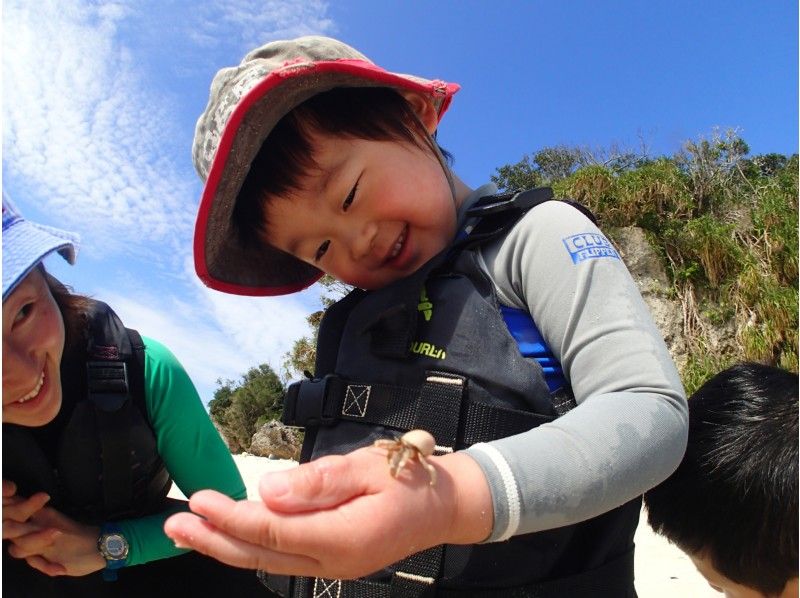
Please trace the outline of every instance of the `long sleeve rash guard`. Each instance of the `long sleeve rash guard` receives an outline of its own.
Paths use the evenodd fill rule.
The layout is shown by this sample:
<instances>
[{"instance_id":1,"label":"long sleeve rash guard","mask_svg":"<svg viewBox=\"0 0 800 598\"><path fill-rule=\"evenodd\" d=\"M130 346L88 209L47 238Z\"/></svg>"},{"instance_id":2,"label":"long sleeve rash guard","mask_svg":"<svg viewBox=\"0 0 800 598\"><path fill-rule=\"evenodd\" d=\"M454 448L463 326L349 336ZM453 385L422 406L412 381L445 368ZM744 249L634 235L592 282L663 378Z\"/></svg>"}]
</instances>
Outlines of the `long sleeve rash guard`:
<instances>
[{"instance_id":1,"label":"long sleeve rash guard","mask_svg":"<svg viewBox=\"0 0 800 598\"><path fill-rule=\"evenodd\" d=\"M186 496L191 496L195 491L206 488L214 489L238 500L246 498L245 485L229 451L214 427L193 384L182 366L168 349L156 341L145 337L145 397L150 420L156 434L158 452L174 482ZM176 548L173 542L164 534L163 525L168 516L178 511L178 507L157 514L118 522L130 545L128 565L135 565L181 554L188 551ZM183 510L188 510L188 503L183 503Z\"/></svg>"},{"instance_id":2,"label":"long sleeve rash guard","mask_svg":"<svg viewBox=\"0 0 800 598\"><path fill-rule=\"evenodd\" d=\"M483 265L494 281L501 304L528 311L563 369L573 391L578 406L557 420L522 434L474 446L466 452L480 464L490 484L494 510L494 528L487 541L504 540L510 536L563 526L589 519L629 501L666 478L678 466L687 444L688 412L683 387L661 335L622 260L598 228L578 210L562 202L550 201L531 209L504 237L482 248ZM461 206L460 213L480 197L497 192L491 184L476 190Z\"/></svg>"}]
</instances>

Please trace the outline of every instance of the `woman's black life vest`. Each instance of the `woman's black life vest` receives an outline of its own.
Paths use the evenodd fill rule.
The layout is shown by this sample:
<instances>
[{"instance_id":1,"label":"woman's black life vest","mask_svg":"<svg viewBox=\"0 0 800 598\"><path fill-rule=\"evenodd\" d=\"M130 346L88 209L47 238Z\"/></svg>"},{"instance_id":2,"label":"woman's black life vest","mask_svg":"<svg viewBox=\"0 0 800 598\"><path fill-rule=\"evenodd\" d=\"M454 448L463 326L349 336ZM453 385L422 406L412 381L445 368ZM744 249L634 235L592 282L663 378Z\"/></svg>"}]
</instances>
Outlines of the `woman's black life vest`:
<instances>
[{"instance_id":1,"label":"woman's black life vest","mask_svg":"<svg viewBox=\"0 0 800 598\"><path fill-rule=\"evenodd\" d=\"M575 405L570 389L551 394L538 363L523 358L501 315L494 285L480 265L475 248L509 230L528 209L552 198L550 189L536 189L525 192L483 198L468 212L470 232L414 274L375 292L356 290L328 309L320 326L314 378L290 385L285 402L284 422L307 428L301 462L331 454L342 454L418 427L431 431L440 454L526 431L561 415ZM260 579L271 589L289 597L456 596L494 597L507 596L633 596L633 537L638 521L640 501L635 500L598 517L572 526L512 537L509 541L466 546L446 545L423 551L365 578L352 581L300 577L290 578L259 572Z\"/></svg>"},{"instance_id":2,"label":"woman's black life vest","mask_svg":"<svg viewBox=\"0 0 800 598\"><path fill-rule=\"evenodd\" d=\"M56 418L45 426L33 428L3 423L3 478L15 481L20 495L27 496L43 490L52 497L49 505L83 523L96 524L154 513L162 509L172 481L157 450L155 433L149 422L145 400L144 371L144 345L136 330L126 329L109 305L92 300L87 314L86 343L67 343L61 364L62 406Z\"/></svg>"}]
</instances>

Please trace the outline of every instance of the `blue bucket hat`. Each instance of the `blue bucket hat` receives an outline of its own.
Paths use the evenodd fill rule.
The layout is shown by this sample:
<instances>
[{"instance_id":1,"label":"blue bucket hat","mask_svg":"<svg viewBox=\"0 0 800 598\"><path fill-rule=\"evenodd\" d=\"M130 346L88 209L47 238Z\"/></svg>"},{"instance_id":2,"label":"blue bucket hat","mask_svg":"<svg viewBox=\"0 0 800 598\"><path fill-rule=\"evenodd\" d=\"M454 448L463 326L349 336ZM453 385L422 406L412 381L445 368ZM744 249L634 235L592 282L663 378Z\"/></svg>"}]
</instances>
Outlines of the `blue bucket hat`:
<instances>
[{"instance_id":1,"label":"blue bucket hat","mask_svg":"<svg viewBox=\"0 0 800 598\"><path fill-rule=\"evenodd\" d=\"M3 191L2 210L2 256L3 302L24 277L48 255L57 250L70 264L74 264L77 254L78 235L52 227L39 224L24 219L7 194Z\"/></svg>"}]
</instances>

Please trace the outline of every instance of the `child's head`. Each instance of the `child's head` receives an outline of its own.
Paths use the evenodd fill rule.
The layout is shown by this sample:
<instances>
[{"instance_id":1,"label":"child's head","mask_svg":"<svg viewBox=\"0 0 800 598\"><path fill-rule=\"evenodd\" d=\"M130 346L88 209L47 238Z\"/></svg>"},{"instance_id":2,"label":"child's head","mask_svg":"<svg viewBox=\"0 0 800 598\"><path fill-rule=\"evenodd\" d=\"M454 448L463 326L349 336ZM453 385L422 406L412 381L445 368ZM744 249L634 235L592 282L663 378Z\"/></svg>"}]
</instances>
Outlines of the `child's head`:
<instances>
[{"instance_id":1,"label":"child's head","mask_svg":"<svg viewBox=\"0 0 800 598\"><path fill-rule=\"evenodd\" d=\"M434 221L443 184L446 189L450 211L454 210L450 179L431 136L458 86L384 71L346 44L327 38L313 37L271 43L250 53L238 68L222 69L213 81L209 105L199 121L194 146L195 166L206 181L195 233L195 260L198 274L211 288L239 294L272 295L294 292L313 283L325 271L356 285L372 288L386 284L393 276L416 264L418 256L442 248L428 238L428 230L415 231L414 219L423 217L413 199L423 196L428 202L428 219ZM387 269L378 278L343 261L345 244L350 255L360 254L366 245ZM446 237L449 222L438 222L437 237ZM367 223L368 207L383 224ZM394 212L401 204L409 214L401 218ZM348 222L339 220L347 212Z\"/></svg>"},{"instance_id":2,"label":"child's head","mask_svg":"<svg viewBox=\"0 0 800 598\"><path fill-rule=\"evenodd\" d=\"M688 447L682 463L671 477L645 495L649 524L688 554L711 585L731 596L779 596L787 586L796 587L798 571L798 375L772 367L749 363L732 367L711 378L689 399L690 425Z\"/></svg>"},{"instance_id":3,"label":"child's head","mask_svg":"<svg viewBox=\"0 0 800 598\"><path fill-rule=\"evenodd\" d=\"M411 273L446 246L455 231L455 207L449 182L430 134L439 122L433 105L417 94L400 94L388 88L339 88L316 95L297 107L276 125L254 160L233 211L235 229L244 244L261 248L267 243L351 285L369 289L381 287Z\"/></svg>"}]
</instances>

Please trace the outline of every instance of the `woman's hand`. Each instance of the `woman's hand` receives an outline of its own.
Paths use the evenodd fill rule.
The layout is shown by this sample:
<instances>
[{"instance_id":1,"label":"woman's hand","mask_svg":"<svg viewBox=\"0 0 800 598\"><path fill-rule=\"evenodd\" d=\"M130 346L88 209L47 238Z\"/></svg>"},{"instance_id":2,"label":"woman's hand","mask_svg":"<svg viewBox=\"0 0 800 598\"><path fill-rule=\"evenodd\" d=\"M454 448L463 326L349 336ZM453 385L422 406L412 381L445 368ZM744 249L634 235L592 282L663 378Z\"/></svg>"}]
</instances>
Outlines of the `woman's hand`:
<instances>
[{"instance_id":1,"label":"woman's hand","mask_svg":"<svg viewBox=\"0 0 800 598\"><path fill-rule=\"evenodd\" d=\"M231 565L276 573L346 579L365 575L429 547L444 543L475 543L489 536L492 523L492 508L488 485L477 463L462 452L429 459L438 472L437 484L431 487L429 473L416 461L410 462L395 480L389 473L384 450L368 447L343 456L326 457L283 472L264 475L260 484L261 501L234 501L216 492L203 490L191 496L190 507L195 514L182 513L171 516L165 524L165 531L178 546L192 548Z\"/></svg>"},{"instance_id":2,"label":"woman's hand","mask_svg":"<svg viewBox=\"0 0 800 598\"><path fill-rule=\"evenodd\" d=\"M13 538L9 547L9 553L12 557L24 559L32 567L47 575L54 576L60 575L81 576L103 569L106 563L96 547L100 531L99 527L80 524L51 507L43 507L31 516L28 523L32 528L31 532Z\"/></svg>"},{"instance_id":3,"label":"woman's hand","mask_svg":"<svg viewBox=\"0 0 800 598\"><path fill-rule=\"evenodd\" d=\"M17 495L17 488L14 482L2 479L2 538L10 540L42 529L30 521L31 517L41 510L50 499L46 493L40 492L28 498Z\"/></svg>"}]
</instances>

